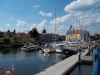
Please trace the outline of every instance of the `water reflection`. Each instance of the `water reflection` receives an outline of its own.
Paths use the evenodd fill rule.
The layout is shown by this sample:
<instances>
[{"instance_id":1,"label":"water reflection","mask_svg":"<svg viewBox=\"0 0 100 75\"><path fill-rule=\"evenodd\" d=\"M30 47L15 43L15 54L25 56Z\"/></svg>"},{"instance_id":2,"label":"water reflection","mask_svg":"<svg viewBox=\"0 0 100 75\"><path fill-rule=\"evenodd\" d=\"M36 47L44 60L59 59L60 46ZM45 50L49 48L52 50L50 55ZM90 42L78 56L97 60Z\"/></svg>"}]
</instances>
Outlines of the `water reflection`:
<instances>
[{"instance_id":1,"label":"water reflection","mask_svg":"<svg viewBox=\"0 0 100 75\"><path fill-rule=\"evenodd\" d=\"M19 52L20 48L3 48L5 49L0 49L0 53L3 54L7 54L11 53L16 54L18 50Z\"/></svg>"},{"instance_id":2,"label":"water reflection","mask_svg":"<svg viewBox=\"0 0 100 75\"><path fill-rule=\"evenodd\" d=\"M44 69L45 69L50 66L60 61L65 58L62 54L55 53L47 54L49 53L45 54L41 52L43 51L39 50L40 51L34 51L28 52L20 51L20 49L16 50L18 49L7 49L8 52L5 53L5 50L3 53L3 50L0 50L1 51L0 54L0 66L5 67L3 68L10 69L8 67L12 65L13 63L15 67L15 70L14 75L33 75L43 70Z\"/></svg>"},{"instance_id":3,"label":"water reflection","mask_svg":"<svg viewBox=\"0 0 100 75\"><path fill-rule=\"evenodd\" d=\"M78 66L80 67L78 67L79 69L79 75L81 75L81 65L80 62Z\"/></svg>"},{"instance_id":4,"label":"water reflection","mask_svg":"<svg viewBox=\"0 0 100 75\"><path fill-rule=\"evenodd\" d=\"M49 55L51 54L47 53L42 54L45 56L43 57L46 57L51 56Z\"/></svg>"}]
</instances>

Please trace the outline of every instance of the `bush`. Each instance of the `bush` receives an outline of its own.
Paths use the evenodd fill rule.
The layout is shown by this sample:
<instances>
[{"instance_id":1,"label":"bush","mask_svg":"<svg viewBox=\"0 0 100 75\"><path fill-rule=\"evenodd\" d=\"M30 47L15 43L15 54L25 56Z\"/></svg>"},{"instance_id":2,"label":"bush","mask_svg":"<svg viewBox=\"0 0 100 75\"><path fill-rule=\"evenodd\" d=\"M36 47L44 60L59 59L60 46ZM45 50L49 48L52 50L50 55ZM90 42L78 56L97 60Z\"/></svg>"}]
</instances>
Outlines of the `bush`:
<instances>
[{"instance_id":1,"label":"bush","mask_svg":"<svg viewBox=\"0 0 100 75\"><path fill-rule=\"evenodd\" d=\"M4 38L4 44L11 44L11 40L8 38Z\"/></svg>"}]
</instances>

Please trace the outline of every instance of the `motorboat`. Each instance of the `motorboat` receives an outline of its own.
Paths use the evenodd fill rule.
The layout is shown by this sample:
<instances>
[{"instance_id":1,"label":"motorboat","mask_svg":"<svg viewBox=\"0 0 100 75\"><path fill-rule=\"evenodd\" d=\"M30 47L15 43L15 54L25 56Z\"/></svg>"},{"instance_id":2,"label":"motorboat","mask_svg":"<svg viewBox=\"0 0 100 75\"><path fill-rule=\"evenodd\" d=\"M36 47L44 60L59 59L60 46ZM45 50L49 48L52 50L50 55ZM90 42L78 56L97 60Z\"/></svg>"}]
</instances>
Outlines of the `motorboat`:
<instances>
[{"instance_id":1,"label":"motorboat","mask_svg":"<svg viewBox=\"0 0 100 75\"><path fill-rule=\"evenodd\" d=\"M65 44L61 43L52 43L50 44L46 44L44 48L43 47L43 52L47 53L54 52L63 52L66 48Z\"/></svg>"},{"instance_id":2,"label":"motorboat","mask_svg":"<svg viewBox=\"0 0 100 75\"><path fill-rule=\"evenodd\" d=\"M56 44L56 49L55 47L56 52L63 52L64 50L64 45L62 44Z\"/></svg>"},{"instance_id":3,"label":"motorboat","mask_svg":"<svg viewBox=\"0 0 100 75\"><path fill-rule=\"evenodd\" d=\"M23 44L25 45L21 47L21 50L29 50L26 48L30 45L28 44Z\"/></svg>"},{"instance_id":4,"label":"motorboat","mask_svg":"<svg viewBox=\"0 0 100 75\"><path fill-rule=\"evenodd\" d=\"M55 52L55 49L45 48L43 50L44 53L50 53Z\"/></svg>"},{"instance_id":5,"label":"motorboat","mask_svg":"<svg viewBox=\"0 0 100 75\"><path fill-rule=\"evenodd\" d=\"M64 55L73 54L74 53L72 49L71 51L68 46L68 45L65 44L65 43L59 42L61 43L57 43L55 49L57 53L63 53Z\"/></svg>"},{"instance_id":6,"label":"motorboat","mask_svg":"<svg viewBox=\"0 0 100 75\"><path fill-rule=\"evenodd\" d=\"M34 50L38 50L39 49L39 45L34 45L30 43L28 44L24 44L24 46L22 46L21 50L26 51Z\"/></svg>"}]
</instances>

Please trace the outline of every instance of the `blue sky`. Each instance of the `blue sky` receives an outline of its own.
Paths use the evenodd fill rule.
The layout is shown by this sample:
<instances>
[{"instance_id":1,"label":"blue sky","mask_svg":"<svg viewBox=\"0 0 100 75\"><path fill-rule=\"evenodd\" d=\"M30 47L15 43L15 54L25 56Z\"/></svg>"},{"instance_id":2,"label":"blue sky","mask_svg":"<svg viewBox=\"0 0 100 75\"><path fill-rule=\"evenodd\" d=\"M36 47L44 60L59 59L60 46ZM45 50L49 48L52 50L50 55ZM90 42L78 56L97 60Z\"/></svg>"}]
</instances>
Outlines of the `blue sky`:
<instances>
[{"instance_id":1,"label":"blue sky","mask_svg":"<svg viewBox=\"0 0 100 75\"><path fill-rule=\"evenodd\" d=\"M61 34L65 34L68 29L69 29L70 25L73 25L74 29L79 29L80 25L81 25L82 28L87 30L91 32L92 34L96 33L100 33L99 29L100 27L100 9L100 1L98 0L88 0L84 2L84 0L0 0L0 31L7 31L8 29L12 31L12 30L16 29L17 32L25 32L30 30L34 27L36 27L39 32L41 33L43 28L45 27L48 33L54 33L55 21L54 23L55 15L54 17L55 7L56 9L56 18L57 30L58 28L57 33Z\"/></svg>"}]
</instances>

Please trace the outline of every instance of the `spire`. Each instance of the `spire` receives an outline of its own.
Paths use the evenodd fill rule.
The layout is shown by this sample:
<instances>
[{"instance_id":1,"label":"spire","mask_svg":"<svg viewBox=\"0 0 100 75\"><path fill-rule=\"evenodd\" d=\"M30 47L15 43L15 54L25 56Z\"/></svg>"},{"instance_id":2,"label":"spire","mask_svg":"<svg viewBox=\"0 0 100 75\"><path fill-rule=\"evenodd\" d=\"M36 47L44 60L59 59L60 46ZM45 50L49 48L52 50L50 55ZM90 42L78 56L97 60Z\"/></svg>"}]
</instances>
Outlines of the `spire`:
<instances>
[{"instance_id":1,"label":"spire","mask_svg":"<svg viewBox=\"0 0 100 75\"><path fill-rule=\"evenodd\" d=\"M45 26L44 29L43 28L42 33L46 33Z\"/></svg>"}]
</instances>

